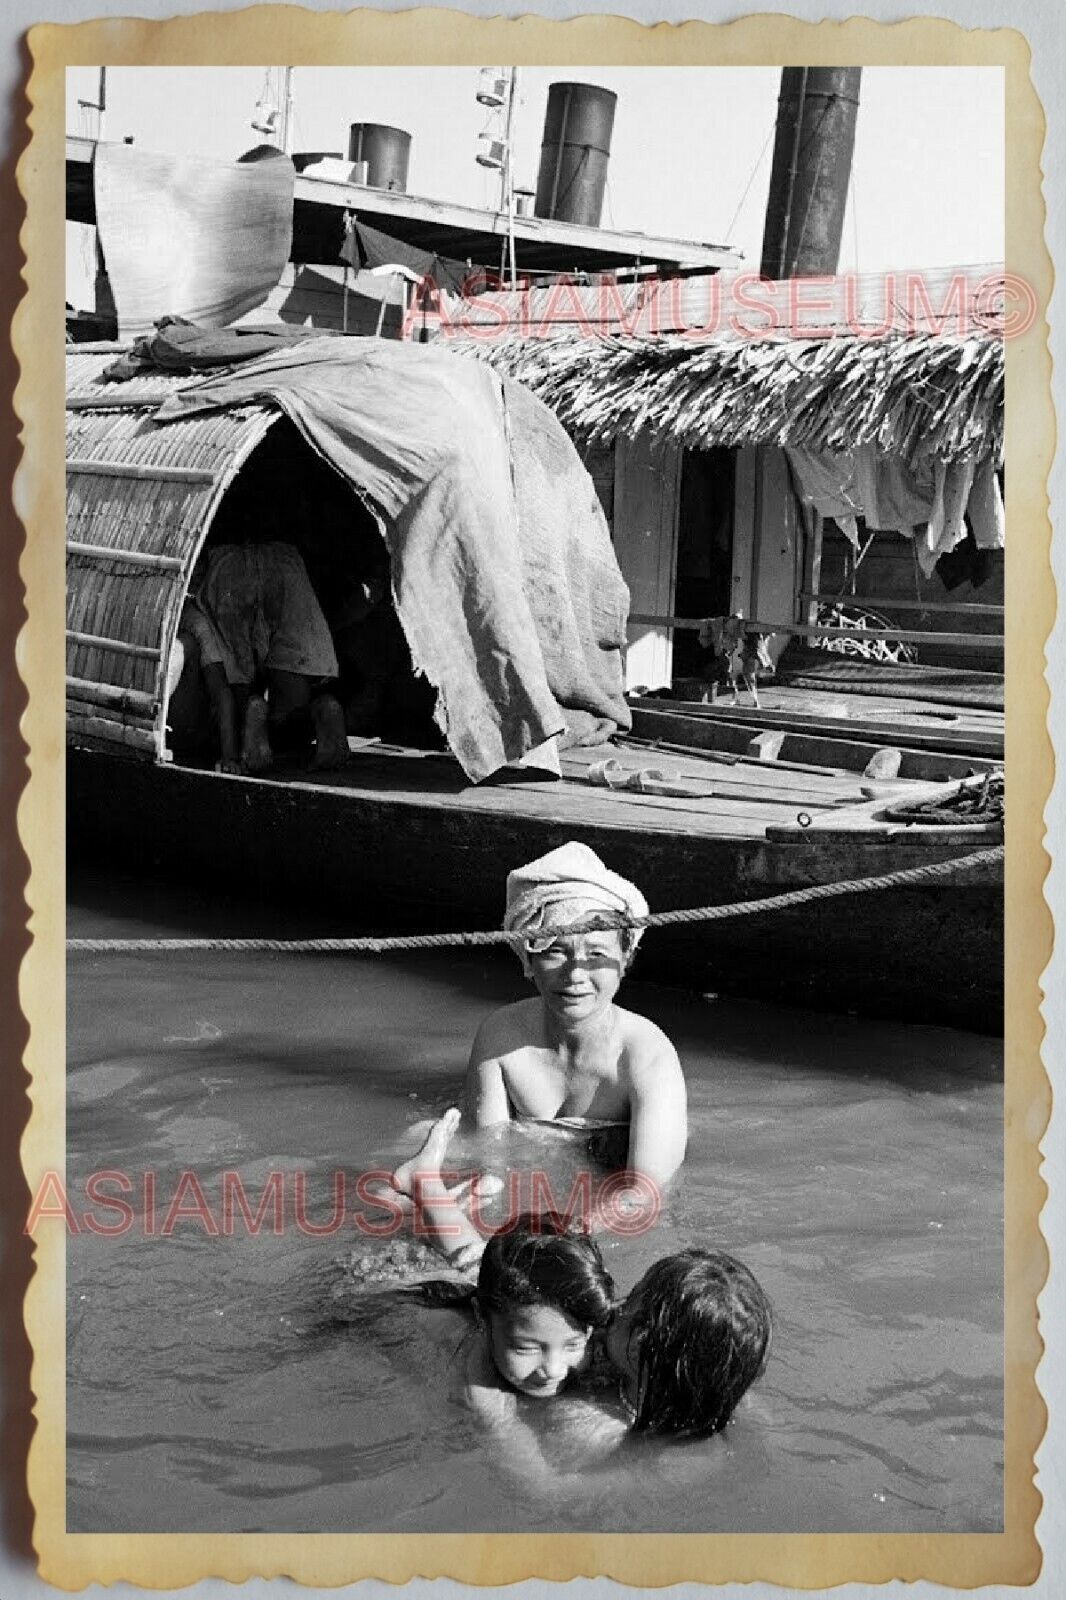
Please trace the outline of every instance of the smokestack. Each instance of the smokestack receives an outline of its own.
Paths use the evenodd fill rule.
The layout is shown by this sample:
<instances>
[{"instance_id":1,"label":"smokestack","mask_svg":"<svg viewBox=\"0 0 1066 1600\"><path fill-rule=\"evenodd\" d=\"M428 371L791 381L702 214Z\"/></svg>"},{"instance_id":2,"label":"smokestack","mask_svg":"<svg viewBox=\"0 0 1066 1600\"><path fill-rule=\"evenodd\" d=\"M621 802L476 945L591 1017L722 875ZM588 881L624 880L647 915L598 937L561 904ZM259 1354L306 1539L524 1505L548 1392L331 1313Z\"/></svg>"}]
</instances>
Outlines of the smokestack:
<instances>
[{"instance_id":1,"label":"smokestack","mask_svg":"<svg viewBox=\"0 0 1066 1600\"><path fill-rule=\"evenodd\" d=\"M855 136L861 68L786 68L782 70L773 160L762 247L761 276L770 279L831 275L837 270Z\"/></svg>"},{"instance_id":2,"label":"smokestack","mask_svg":"<svg viewBox=\"0 0 1066 1600\"><path fill-rule=\"evenodd\" d=\"M368 123L355 123L350 126L348 160L353 163L366 162L368 171L366 181L369 186L406 193L411 144L411 135L405 131L391 126Z\"/></svg>"},{"instance_id":3,"label":"smokestack","mask_svg":"<svg viewBox=\"0 0 1066 1600\"><path fill-rule=\"evenodd\" d=\"M535 216L596 227L600 224L617 96L603 87L579 83L561 82L550 85L548 98L535 203Z\"/></svg>"}]
</instances>

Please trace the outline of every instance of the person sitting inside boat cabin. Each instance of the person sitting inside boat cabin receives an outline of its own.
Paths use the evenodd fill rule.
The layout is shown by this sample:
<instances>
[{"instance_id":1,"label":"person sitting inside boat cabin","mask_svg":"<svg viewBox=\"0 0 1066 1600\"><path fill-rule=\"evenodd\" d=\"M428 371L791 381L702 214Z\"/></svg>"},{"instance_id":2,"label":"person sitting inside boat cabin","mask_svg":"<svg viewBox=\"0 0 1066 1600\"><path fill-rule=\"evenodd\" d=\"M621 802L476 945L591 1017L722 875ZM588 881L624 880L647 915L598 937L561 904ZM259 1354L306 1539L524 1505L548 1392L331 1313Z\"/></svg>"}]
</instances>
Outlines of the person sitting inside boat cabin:
<instances>
[{"instance_id":1,"label":"person sitting inside boat cabin","mask_svg":"<svg viewBox=\"0 0 1066 1600\"><path fill-rule=\"evenodd\" d=\"M272 765L276 753L311 755L311 766L320 769L342 765L348 754L341 707L331 691L339 668L326 621L297 548L283 541L228 543L213 547L197 570L179 625L179 637L187 652L191 670L200 670L208 692L219 751L218 770L263 772Z\"/></svg>"},{"instance_id":2,"label":"person sitting inside boat cabin","mask_svg":"<svg viewBox=\"0 0 1066 1600\"><path fill-rule=\"evenodd\" d=\"M637 887L609 869L587 845L574 840L508 875L505 929L538 996L496 1010L481 1024L472 1047L466 1082L466 1111L480 1129L515 1119L567 1120L600 1136L619 1130L626 1146L610 1164L626 1168L644 1188L641 1201L647 1204L646 1180L660 1190L674 1175L684 1159L687 1140L686 1089L674 1044L652 1021L617 1006L614 1000L643 930L633 922L648 915L647 901ZM595 931L579 931L590 920L608 924Z\"/></svg>"},{"instance_id":3,"label":"person sitting inside boat cabin","mask_svg":"<svg viewBox=\"0 0 1066 1600\"><path fill-rule=\"evenodd\" d=\"M426 678L415 675L408 646L392 600L389 561L383 546L368 559L364 555L363 570L350 572L339 587L340 601L329 611L329 623L339 663L339 692L344 711L346 731L353 736L380 737L399 743L430 749L445 748L445 741L433 718L437 695Z\"/></svg>"},{"instance_id":4,"label":"person sitting inside boat cabin","mask_svg":"<svg viewBox=\"0 0 1066 1600\"><path fill-rule=\"evenodd\" d=\"M224 670L225 649L213 624L191 592L183 605L170 661L171 690L166 711L171 748L180 761L213 761L217 771L235 773L241 770L239 755L240 742L235 699Z\"/></svg>"}]
</instances>

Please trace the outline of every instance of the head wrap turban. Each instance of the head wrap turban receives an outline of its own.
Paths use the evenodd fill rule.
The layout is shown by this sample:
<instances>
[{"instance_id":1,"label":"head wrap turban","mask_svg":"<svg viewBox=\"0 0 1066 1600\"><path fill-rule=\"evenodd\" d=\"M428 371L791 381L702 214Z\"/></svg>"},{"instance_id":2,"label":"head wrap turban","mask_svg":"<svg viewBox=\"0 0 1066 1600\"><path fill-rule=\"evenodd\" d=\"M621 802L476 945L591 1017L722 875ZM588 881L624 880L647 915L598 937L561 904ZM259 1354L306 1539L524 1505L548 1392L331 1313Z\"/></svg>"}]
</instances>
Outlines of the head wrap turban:
<instances>
[{"instance_id":1,"label":"head wrap turban","mask_svg":"<svg viewBox=\"0 0 1066 1600\"><path fill-rule=\"evenodd\" d=\"M507 904L503 930L516 935L516 943L536 939L543 929L573 919L574 910L595 918L597 911L620 913L633 918L646 918L650 910L644 896L634 884L607 868L593 850L578 841L571 841L535 861L509 873L507 881ZM636 946L643 929L631 930L632 945ZM558 915L562 907L570 909L570 918Z\"/></svg>"}]
</instances>

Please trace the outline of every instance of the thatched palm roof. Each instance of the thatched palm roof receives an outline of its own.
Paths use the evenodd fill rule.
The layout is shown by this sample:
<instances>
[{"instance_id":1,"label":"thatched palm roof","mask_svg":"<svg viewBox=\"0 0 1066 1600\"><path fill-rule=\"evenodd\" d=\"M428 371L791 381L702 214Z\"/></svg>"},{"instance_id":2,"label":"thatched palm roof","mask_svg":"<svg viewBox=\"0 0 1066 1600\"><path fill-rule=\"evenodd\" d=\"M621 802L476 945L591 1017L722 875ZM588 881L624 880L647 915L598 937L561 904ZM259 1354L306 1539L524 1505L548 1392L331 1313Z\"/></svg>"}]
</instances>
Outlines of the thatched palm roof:
<instances>
[{"instance_id":1,"label":"thatched palm roof","mask_svg":"<svg viewBox=\"0 0 1066 1600\"><path fill-rule=\"evenodd\" d=\"M968 455L1002 457L1004 410L1004 353L1002 341L992 337L951 338L909 334L874 337L723 339L696 341L676 334L653 337L590 337L566 333L543 337L453 337L449 343L525 384L554 409L571 434L599 444L647 430L690 448L799 445L837 450L867 443L916 463L930 458L949 461Z\"/></svg>"},{"instance_id":2,"label":"thatched palm roof","mask_svg":"<svg viewBox=\"0 0 1066 1600\"><path fill-rule=\"evenodd\" d=\"M153 411L173 392L201 379L202 373L180 376L160 372L114 384L101 379L122 346L79 346L67 351L67 724L75 733L162 755L165 670L190 573L222 496L239 468L281 413L264 407L205 412L160 426L152 421Z\"/></svg>"}]
</instances>

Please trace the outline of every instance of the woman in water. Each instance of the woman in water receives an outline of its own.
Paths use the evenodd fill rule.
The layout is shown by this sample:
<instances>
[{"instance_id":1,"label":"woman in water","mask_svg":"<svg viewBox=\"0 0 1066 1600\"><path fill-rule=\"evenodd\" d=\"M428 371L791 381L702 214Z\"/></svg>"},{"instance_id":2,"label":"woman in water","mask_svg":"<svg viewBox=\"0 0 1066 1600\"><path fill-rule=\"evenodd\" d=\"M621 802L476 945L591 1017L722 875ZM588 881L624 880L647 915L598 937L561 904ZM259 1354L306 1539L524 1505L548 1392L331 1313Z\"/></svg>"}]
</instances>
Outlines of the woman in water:
<instances>
[{"instance_id":1,"label":"woman in water","mask_svg":"<svg viewBox=\"0 0 1066 1600\"><path fill-rule=\"evenodd\" d=\"M607 1164L629 1170L646 1195L649 1184L656 1192L673 1177L684 1158L687 1135L685 1086L675 1046L653 1022L616 1005L614 1000L640 937L649 906L637 887L609 869L587 845L574 840L508 875L505 928L538 995L494 1011L480 1026L471 1052L466 1089L466 1107L478 1129L526 1118L586 1129L597 1139L596 1153L602 1157L606 1137L613 1155ZM583 932L590 920L609 925Z\"/></svg>"},{"instance_id":2,"label":"woman in water","mask_svg":"<svg viewBox=\"0 0 1066 1600\"><path fill-rule=\"evenodd\" d=\"M678 1056L670 1040L652 1021L615 1004L614 1000L641 936L649 906L638 888L609 869L584 843L572 841L508 875L504 928L538 996L496 1009L480 1026L472 1047L464 1094L465 1120L479 1130L501 1130L509 1123L532 1123L583 1140L588 1157L600 1167L629 1174L628 1188L610 1188L610 1213L594 1208L587 1220L592 1230L610 1226L620 1207L658 1213L663 1189L683 1163L687 1139L686 1090ZM496 1195L504 1185L494 1173L483 1171L473 1179L472 1194L478 1200ZM409 1207L403 1190L393 1185L377 1197L396 1216Z\"/></svg>"}]
</instances>

